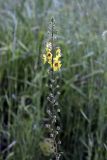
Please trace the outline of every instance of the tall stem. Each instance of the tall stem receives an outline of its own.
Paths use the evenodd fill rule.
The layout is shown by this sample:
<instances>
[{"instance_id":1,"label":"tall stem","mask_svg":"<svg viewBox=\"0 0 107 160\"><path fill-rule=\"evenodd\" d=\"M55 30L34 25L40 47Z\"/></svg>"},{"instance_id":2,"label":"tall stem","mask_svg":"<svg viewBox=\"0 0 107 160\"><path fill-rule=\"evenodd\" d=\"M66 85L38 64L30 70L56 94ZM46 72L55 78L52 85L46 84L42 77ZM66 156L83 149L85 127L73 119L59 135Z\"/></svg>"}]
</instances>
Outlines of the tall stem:
<instances>
[{"instance_id":1,"label":"tall stem","mask_svg":"<svg viewBox=\"0 0 107 160\"><path fill-rule=\"evenodd\" d=\"M53 24L54 26L53 22L54 24L54 19L53 18L51 19L52 29L51 41L52 43L52 80L54 78L53 71L53 60L54 52L54 48L53 44L54 40L53 33L54 35L54 29Z\"/></svg>"}]
</instances>

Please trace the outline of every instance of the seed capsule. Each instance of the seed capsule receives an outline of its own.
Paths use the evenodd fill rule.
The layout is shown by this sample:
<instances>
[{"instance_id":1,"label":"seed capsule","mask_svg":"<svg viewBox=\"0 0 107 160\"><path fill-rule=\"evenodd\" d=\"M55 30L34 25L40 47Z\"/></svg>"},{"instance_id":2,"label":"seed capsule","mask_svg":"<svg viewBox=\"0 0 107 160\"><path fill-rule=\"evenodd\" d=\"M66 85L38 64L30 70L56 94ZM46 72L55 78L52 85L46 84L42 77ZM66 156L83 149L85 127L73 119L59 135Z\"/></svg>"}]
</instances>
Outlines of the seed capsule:
<instances>
[{"instance_id":1,"label":"seed capsule","mask_svg":"<svg viewBox=\"0 0 107 160\"><path fill-rule=\"evenodd\" d=\"M56 131L56 135L58 135L58 133L60 132Z\"/></svg>"},{"instance_id":2,"label":"seed capsule","mask_svg":"<svg viewBox=\"0 0 107 160\"><path fill-rule=\"evenodd\" d=\"M61 144L61 141L58 141L58 144Z\"/></svg>"},{"instance_id":3,"label":"seed capsule","mask_svg":"<svg viewBox=\"0 0 107 160\"><path fill-rule=\"evenodd\" d=\"M58 114L60 111L59 107L57 110Z\"/></svg>"},{"instance_id":4,"label":"seed capsule","mask_svg":"<svg viewBox=\"0 0 107 160\"><path fill-rule=\"evenodd\" d=\"M60 127L58 126L57 125L57 130L60 131Z\"/></svg>"},{"instance_id":5,"label":"seed capsule","mask_svg":"<svg viewBox=\"0 0 107 160\"><path fill-rule=\"evenodd\" d=\"M45 124L46 128L50 128L50 124L46 124L46 126Z\"/></svg>"},{"instance_id":6,"label":"seed capsule","mask_svg":"<svg viewBox=\"0 0 107 160\"><path fill-rule=\"evenodd\" d=\"M51 79L51 83L54 83L56 81L53 79Z\"/></svg>"},{"instance_id":7,"label":"seed capsule","mask_svg":"<svg viewBox=\"0 0 107 160\"><path fill-rule=\"evenodd\" d=\"M57 102L53 105L58 106L58 102Z\"/></svg>"},{"instance_id":8,"label":"seed capsule","mask_svg":"<svg viewBox=\"0 0 107 160\"><path fill-rule=\"evenodd\" d=\"M50 116L51 112L50 109L49 111L48 109L47 112Z\"/></svg>"},{"instance_id":9,"label":"seed capsule","mask_svg":"<svg viewBox=\"0 0 107 160\"><path fill-rule=\"evenodd\" d=\"M58 91L57 94L58 95L62 94Z\"/></svg>"},{"instance_id":10,"label":"seed capsule","mask_svg":"<svg viewBox=\"0 0 107 160\"><path fill-rule=\"evenodd\" d=\"M52 139L54 136L54 134L51 133L50 136Z\"/></svg>"}]
</instances>

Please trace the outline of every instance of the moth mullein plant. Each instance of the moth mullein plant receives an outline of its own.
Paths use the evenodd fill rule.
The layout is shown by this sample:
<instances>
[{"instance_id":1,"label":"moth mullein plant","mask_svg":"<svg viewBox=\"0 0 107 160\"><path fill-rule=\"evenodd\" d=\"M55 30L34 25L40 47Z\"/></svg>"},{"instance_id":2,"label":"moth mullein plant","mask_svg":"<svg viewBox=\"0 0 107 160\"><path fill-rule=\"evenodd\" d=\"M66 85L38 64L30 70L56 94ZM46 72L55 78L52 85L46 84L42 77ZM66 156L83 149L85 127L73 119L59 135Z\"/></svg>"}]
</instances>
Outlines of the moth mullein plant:
<instances>
[{"instance_id":1,"label":"moth mullein plant","mask_svg":"<svg viewBox=\"0 0 107 160\"><path fill-rule=\"evenodd\" d=\"M49 92L47 98L47 102L46 109L44 127L45 125L45 134L44 138L42 142L40 142L40 148L44 156L48 156L49 158L49 160L59 160L61 159L61 155L60 146L61 145L60 136L61 129L60 124L60 109L59 105L58 100L60 94L59 89L59 84L58 86L59 81L58 74L61 69L62 63L61 64L61 59L62 55L60 47L57 47L54 42L55 38L54 36L55 28L55 23L53 18L51 19L50 30L50 38L45 47L45 52L46 53L42 54L42 60L44 65L48 66L49 71L48 74L49 74L48 85Z\"/></svg>"}]
</instances>

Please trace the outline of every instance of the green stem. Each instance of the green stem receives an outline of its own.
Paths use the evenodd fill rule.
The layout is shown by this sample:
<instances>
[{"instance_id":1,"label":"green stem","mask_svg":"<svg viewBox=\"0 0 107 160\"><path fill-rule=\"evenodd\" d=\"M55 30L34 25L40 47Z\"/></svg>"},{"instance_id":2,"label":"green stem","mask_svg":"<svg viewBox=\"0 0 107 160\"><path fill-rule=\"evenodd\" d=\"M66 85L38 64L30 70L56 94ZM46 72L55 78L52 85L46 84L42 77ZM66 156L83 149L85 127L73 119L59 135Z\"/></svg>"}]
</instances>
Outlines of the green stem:
<instances>
[{"instance_id":1,"label":"green stem","mask_svg":"<svg viewBox=\"0 0 107 160\"><path fill-rule=\"evenodd\" d=\"M54 78L53 71L53 58L54 52L53 43L54 39L53 41L53 33L54 35L53 31L54 29L53 25L54 19L52 17L51 21L52 25L52 35L51 39L52 47L52 80Z\"/></svg>"}]
</instances>

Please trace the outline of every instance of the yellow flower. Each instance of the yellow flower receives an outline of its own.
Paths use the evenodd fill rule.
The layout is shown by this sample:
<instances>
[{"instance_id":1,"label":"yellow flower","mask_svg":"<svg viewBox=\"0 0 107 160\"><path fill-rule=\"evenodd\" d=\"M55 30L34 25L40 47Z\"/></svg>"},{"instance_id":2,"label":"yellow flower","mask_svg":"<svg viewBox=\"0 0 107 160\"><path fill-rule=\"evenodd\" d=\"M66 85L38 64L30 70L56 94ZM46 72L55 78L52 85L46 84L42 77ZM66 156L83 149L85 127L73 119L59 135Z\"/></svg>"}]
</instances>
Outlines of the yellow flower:
<instances>
[{"instance_id":1,"label":"yellow flower","mask_svg":"<svg viewBox=\"0 0 107 160\"><path fill-rule=\"evenodd\" d=\"M60 54L61 52L60 48L58 47L56 51L56 54Z\"/></svg>"},{"instance_id":2,"label":"yellow flower","mask_svg":"<svg viewBox=\"0 0 107 160\"><path fill-rule=\"evenodd\" d=\"M57 48L56 51L56 56L60 58L61 56L61 52L60 48Z\"/></svg>"},{"instance_id":3,"label":"yellow flower","mask_svg":"<svg viewBox=\"0 0 107 160\"><path fill-rule=\"evenodd\" d=\"M53 71L57 71L60 70L61 66L62 66L61 61L60 61L56 59L55 61L54 59L53 66L53 68L51 64L51 66L53 69Z\"/></svg>"},{"instance_id":4,"label":"yellow flower","mask_svg":"<svg viewBox=\"0 0 107 160\"><path fill-rule=\"evenodd\" d=\"M57 55L53 58L55 60L53 61L58 61L60 57Z\"/></svg>"},{"instance_id":5,"label":"yellow flower","mask_svg":"<svg viewBox=\"0 0 107 160\"><path fill-rule=\"evenodd\" d=\"M51 52L47 52L46 56L47 58L48 63L51 64L52 62L52 53Z\"/></svg>"},{"instance_id":6,"label":"yellow flower","mask_svg":"<svg viewBox=\"0 0 107 160\"><path fill-rule=\"evenodd\" d=\"M46 55L44 53L42 56L43 63L45 64L47 60Z\"/></svg>"},{"instance_id":7,"label":"yellow flower","mask_svg":"<svg viewBox=\"0 0 107 160\"><path fill-rule=\"evenodd\" d=\"M42 141L44 142L40 142L39 145L42 152L45 156L49 156L54 153L55 153L55 149L54 142L51 138L46 138Z\"/></svg>"},{"instance_id":8,"label":"yellow flower","mask_svg":"<svg viewBox=\"0 0 107 160\"><path fill-rule=\"evenodd\" d=\"M52 69L53 67L53 71L57 71L60 70L60 69L62 65L60 60L61 56L61 51L59 47L58 47L55 52L55 56L54 58L51 52L52 48L52 43L50 42L49 41L46 45L46 54L43 54L42 57L44 65L46 62L51 66ZM52 62L52 56L53 58L53 65Z\"/></svg>"}]
</instances>

